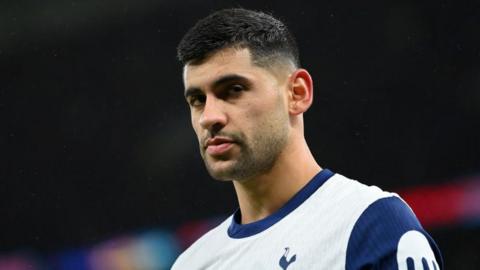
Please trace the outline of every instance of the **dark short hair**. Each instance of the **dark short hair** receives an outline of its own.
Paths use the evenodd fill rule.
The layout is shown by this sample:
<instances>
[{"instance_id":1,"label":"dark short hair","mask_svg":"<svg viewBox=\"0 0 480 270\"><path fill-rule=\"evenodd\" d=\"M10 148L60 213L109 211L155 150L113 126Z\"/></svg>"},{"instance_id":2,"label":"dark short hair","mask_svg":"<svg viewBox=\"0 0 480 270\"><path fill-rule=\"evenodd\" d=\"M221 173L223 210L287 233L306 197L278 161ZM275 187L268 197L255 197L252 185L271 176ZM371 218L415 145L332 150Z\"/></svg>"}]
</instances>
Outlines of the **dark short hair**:
<instances>
[{"instance_id":1,"label":"dark short hair","mask_svg":"<svg viewBox=\"0 0 480 270\"><path fill-rule=\"evenodd\" d=\"M284 23L270 15L260 12L238 8L234 8L217 11L198 21L184 36L178 46L177 51L178 58L184 65L190 62L194 63L202 61L212 54L222 49L233 47L244 48L249 48L253 62L261 66L270 65L276 61L287 60L291 61L296 67L300 67L298 48L294 38Z\"/></svg>"}]
</instances>

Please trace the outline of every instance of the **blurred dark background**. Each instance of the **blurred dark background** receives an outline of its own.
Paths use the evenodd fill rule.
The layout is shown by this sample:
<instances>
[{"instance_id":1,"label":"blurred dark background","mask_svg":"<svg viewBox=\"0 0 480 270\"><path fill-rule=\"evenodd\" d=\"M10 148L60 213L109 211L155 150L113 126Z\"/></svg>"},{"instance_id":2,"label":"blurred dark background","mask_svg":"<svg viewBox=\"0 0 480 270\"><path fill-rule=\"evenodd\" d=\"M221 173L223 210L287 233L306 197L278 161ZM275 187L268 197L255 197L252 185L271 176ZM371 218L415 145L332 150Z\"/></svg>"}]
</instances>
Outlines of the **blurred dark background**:
<instances>
[{"instance_id":1,"label":"blurred dark background","mask_svg":"<svg viewBox=\"0 0 480 270\"><path fill-rule=\"evenodd\" d=\"M204 169L190 124L188 108L183 98L182 67L176 60L176 45L190 26L214 10L227 7L241 7L267 11L283 20L296 36L300 49L302 63L313 75L315 86L315 103L306 116L306 136L312 150L322 166L350 177L394 191L420 186L455 184L458 179L480 175L480 9L477 1L390 1L377 3L328 1L173 1L169 0L77 1L1 1L0 6L0 229L0 254L26 248L42 255L66 249L98 243L116 235L151 227L173 228L192 220L228 215L236 209L236 200L231 184L213 181ZM442 249L448 269L479 269L480 223L455 220L445 225L428 228Z\"/></svg>"}]
</instances>

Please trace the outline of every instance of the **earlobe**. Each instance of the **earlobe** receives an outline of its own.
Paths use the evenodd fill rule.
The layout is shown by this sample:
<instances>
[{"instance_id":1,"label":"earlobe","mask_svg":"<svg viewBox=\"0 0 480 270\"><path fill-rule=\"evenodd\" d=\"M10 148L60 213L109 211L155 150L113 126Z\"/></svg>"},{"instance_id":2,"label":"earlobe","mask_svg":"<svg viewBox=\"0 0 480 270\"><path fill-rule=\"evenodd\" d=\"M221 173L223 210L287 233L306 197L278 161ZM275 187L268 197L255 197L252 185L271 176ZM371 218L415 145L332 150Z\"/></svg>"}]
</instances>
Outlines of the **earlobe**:
<instances>
[{"instance_id":1,"label":"earlobe","mask_svg":"<svg viewBox=\"0 0 480 270\"><path fill-rule=\"evenodd\" d=\"M303 113L308 110L311 105L313 101L313 82L311 77L307 70L303 69L299 69L292 73L290 78L289 101L289 112L294 115L297 115Z\"/></svg>"}]
</instances>

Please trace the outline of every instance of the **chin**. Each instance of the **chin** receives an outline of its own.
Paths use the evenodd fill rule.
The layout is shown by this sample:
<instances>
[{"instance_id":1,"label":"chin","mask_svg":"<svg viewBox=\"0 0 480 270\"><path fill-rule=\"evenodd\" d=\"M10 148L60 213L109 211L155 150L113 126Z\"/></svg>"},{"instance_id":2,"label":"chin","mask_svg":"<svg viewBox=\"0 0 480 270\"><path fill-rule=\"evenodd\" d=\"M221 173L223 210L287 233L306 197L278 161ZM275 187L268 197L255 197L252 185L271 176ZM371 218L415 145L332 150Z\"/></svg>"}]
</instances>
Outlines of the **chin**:
<instances>
[{"instance_id":1,"label":"chin","mask_svg":"<svg viewBox=\"0 0 480 270\"><path fill-rule=\"evenodd\" d=\"M217 180L224 181L228 181L246 179L250 178L253 174L252 173L252 166L245 166L244 162L236 159L230 159L222 160L214 159L210 158L204 159L205 165L211 177Z\"/></svg>"},{"instance_id":2,"label":"chin","mask_svg":"<svg viewBox=\"0 0 480 270\"><path fill-rule=\"evenodd\" d=\"M229 178L229 174L224 172L220 172L216 171L208 170L209 175L214 179L220 181L231 181L234 179L230 177Z\"/></svg>"},{"instance_id":3,"label":"chin","mask_svg":"<svg viewBox=\"0 0 480 270\"><path fill-rule=\"evenodd\" d=\"M234 177L233 177L230 169L228 168L214 168L207 166L207 169L211 177L217 180L224 181L230 181L234 179Z\"/></svg>"},{"instance_id":4,"label":"chin","mask_svg":"<svg viewBox=\"0 0 480 270\"><path fill-rule=\"evenodd\" d=\"M232 160L225 161L216 161L212 164L207 164L206 162L206 167L211 177L217 180L223 181L227 181L238 180L243 179L247 177L246 170L243 166L238 166L242 164L239 164Z\"/></svg>"}]
</instances>

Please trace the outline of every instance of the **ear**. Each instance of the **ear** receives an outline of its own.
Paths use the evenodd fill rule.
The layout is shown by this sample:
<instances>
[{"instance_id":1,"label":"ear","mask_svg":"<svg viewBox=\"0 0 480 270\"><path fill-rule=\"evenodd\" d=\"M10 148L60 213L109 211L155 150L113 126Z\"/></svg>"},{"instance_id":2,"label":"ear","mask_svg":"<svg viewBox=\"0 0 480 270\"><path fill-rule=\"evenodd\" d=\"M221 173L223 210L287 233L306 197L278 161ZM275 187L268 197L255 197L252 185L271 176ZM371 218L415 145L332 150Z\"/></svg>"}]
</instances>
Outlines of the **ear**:
<instances>
[{"instance_id":1,"label":"ear","mask_svg":"<svg viewBox=\"0 0 480 270\"><path fill-rule=\"evenodd\" d=\"M290 74L289 85L289 98L288 103L289 113L293 115L298 115L308 110L311 105L313 101L313 82L311 77L307 70L303 69L299 69Z\"/></svg>"}]
</instances>

